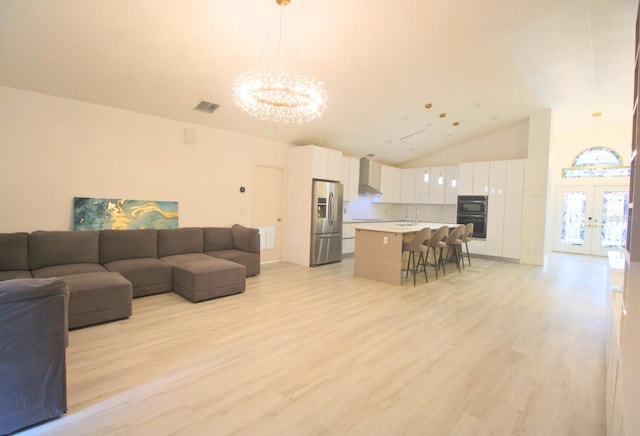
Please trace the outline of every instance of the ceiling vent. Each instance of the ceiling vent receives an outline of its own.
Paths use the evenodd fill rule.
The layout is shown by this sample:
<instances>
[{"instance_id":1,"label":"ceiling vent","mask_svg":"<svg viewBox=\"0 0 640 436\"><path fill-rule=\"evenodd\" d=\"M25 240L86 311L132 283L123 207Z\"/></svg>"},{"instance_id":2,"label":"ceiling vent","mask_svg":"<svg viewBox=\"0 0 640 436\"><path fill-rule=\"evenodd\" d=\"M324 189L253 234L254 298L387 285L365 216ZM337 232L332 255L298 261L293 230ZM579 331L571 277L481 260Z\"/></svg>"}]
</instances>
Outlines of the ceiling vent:
<instances>
[{"instance_id":1,"label":"ceiling vent","mask_svg":"<svg viewBox=\"0 0 640 436\"><path fill-rule=\"evenodd\" d=\"M203 100L194 108L195 110L207 113L212 113L220 107L220 105L214 103L208 102Z\"/></svg>"}]
</instances>

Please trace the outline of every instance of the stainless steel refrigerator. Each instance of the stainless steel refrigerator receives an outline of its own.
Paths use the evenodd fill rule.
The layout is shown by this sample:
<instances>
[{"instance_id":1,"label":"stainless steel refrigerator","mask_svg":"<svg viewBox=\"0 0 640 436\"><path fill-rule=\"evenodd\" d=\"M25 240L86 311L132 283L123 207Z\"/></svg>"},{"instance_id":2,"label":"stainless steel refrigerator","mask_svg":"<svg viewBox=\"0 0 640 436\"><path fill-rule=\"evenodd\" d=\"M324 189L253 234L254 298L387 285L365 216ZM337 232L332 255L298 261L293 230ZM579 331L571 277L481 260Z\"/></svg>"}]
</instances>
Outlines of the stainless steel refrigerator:
<instances>
[{"instance_id":1,"label":"stainless steel refrigerator","mask_svg":"<svg viewBox=\"0 0 640 436\"><path fill-rule=\"evenodd\" d=\"M341 261L342 252L342 219L343 197L343 185L337 182L314 179L313 184L312 220L311 233L311 266L314 266Z\"/></svg>"}]
</instances>

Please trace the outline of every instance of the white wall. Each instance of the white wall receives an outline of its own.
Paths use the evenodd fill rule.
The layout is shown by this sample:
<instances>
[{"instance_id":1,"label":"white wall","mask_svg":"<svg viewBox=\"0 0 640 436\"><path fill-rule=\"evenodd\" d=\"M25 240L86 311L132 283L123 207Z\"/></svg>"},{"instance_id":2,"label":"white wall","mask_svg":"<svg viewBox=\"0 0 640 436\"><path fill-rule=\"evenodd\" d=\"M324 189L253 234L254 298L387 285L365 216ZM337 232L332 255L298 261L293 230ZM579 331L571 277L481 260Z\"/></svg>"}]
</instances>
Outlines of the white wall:
<instances>
[{"instance_id":1,"label":"white wall","mask_svg":"<svg viewBox=\"0 0 640 436\"><path fill-rule=\"evenodd\" d=\"M258 164L285 168L288 145L217 129L190 125L182 122L0 86L0 202L3 212L0 216L0 232L71 229L73 197L95 197L179 201L179 226L226 226L235 223L251 225L251 192L254 166ZM195 129L197 137L196 145L184 144L184 128ZM247 186L247 192L240 194L239 186Z\"/></svg>"},{"instance_id":2,"label":"white wall","mask_svg":"<svg viewBox=\"0 0 640 436\"><path fill-rule=\"evenodd\" d=\"M550 178L551 186L571 186L588 184L599 185L617 185L621 184L628 185L630 179L617 177L611 178L600 177L587 179L579 178L562 178L562 169L571 167L572 162L582 151L594 147L607 147L617 152L622 158L624 165L629 165L631 149L631 122L624 124L616 124L597 121L580 129L563 132L554 132L552 149L551 153L553 157Z\"/></svg>"},{"instance_id":3,"label":"white wall","mask_svg":"<svg viewBox=\"0 0 640 436\"><path fill-rule=\"evenodd\" d=\"M431 154L426 157L412 161L402 166L406 168L453 165L463 162L471 162L497 160L519 159L527 158L528 136L528 121L526 120L520 124L502 131L476 139L467 143L445 149Z\"/></svg>"},{"instance_id":4,"label":"white wall","mask_svg":"<svg viewBox=\"0 0 640 436\"><path fill-rule=\"evenodd\" d=\"M525 176L522 232L521 247L521 262L536 265L544 265L544 259L546 254L545 243L546 237L551 231L549 225L547 213L549 209L550 195L549 181L552 121L551 109L546 109L529 116L528 153L527 164Z\"/></svg>"},{"instance_id":5,"label":"white wall","mask_svg":"<svg viewBox=\"0 0 640 436\"><path fill-rule=\"evenodd\" d=\"M624 124L607 123L606 120L597 118L583 128L561 132L554 132L551 151L550 183L551 187L551 206L548 214L552 231L548 231L546 237L546 245L549 251L553 249L555 229L559 224L556 218L557 211L556 191L559 187L576 186L618 186L629 189L629 177L568 178L562 178L562 169L571 167L573 160L584 150L594 147L608 147L615 151L621 156L624 165L629 165L631 149L631 142L632 126L631 122Z\"/></svg>"}]
</instances>

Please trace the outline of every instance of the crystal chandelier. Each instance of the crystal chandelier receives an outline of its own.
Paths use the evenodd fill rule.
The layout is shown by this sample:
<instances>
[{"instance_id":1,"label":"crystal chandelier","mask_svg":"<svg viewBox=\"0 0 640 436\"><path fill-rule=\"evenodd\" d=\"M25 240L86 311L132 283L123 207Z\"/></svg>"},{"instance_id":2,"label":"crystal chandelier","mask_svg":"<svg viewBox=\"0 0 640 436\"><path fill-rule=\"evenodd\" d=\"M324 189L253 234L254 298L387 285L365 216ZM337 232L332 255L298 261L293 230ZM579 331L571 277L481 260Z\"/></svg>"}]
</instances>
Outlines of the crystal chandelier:
<instances>
[{"instance_id":1,"label":"crystal chandelier","mask_svg":"<svg viewBox=\"0 0 640 436\"><path fill-rule=\"evenodd\" d=\"M233 89L233 96L236 106L248 114L261 120L285 124L292 123L306 123L319 118L326 109L328 96L323 84L312 76L301 73L295 68L271 65L266 67L250 69L236 77ZM275 0L279 5L284 6L289 5L290 0ZM283 34L282 27L282 14L281 17L281 39Z\"/></svg>"}]
</instances>

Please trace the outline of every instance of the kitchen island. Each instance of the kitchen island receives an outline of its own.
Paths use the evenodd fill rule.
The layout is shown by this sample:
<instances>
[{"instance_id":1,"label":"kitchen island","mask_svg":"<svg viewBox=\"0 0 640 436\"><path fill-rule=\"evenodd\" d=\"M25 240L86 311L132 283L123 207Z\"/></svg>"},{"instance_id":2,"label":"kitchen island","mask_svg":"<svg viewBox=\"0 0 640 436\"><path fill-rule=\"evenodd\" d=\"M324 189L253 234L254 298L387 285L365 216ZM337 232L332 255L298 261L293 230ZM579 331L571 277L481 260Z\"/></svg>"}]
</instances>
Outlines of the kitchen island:
<instances>
[{"instance_id":1,"label":"kitchen island","mask_svg":"<svg viewBox=\"0 0 640 436\"><path fill-rule=\"evenodd\" d=\"M356 224L355 230L354 275L397 285L402 284L402 273L403 263L402 250L403 240L410 240L419 230L428 227L434 231L444 225L454 228L459 224L451 223L419 222L415 223L399 221L397 222L380 222Z\"/></svg>"}]
</instances>

